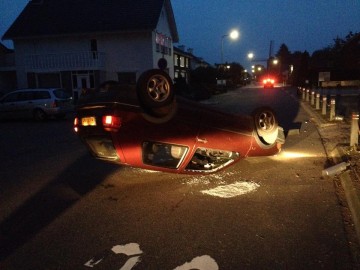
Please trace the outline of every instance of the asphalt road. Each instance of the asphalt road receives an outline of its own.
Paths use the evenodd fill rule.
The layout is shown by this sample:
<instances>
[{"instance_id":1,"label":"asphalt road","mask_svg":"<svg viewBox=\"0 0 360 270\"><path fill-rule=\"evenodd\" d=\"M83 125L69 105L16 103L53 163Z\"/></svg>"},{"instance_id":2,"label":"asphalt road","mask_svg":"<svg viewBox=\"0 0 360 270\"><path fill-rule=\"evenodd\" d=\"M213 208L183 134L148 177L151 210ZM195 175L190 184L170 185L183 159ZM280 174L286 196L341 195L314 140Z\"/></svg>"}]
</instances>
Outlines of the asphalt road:
<instances>
[{"instance_id":1,"label":"asphalt road","mask_svg":"<svg viewBox=\"0 0 360 270\"><path fill-rule=\"evenodd\" d=\"M288 137L281 154L274 157L253 158L245 160L217 174L205 176L176 175L122 167L95 160L88 155L84 147L72 131L72 119L39 123L31 121L0 122L0 269L141 269L182 270L199 269L203 270L224 269L354 269L342 218L341 209L332 181L321 177L321 170L326 166L327 158L318 132L294 97L295 89L271 89L243 88L217 96L206 102L213 106L236 113L251 112L256 106L265 105L273 107L279 116L281 125L292 135Z\"/></svg>"}]
</instances>

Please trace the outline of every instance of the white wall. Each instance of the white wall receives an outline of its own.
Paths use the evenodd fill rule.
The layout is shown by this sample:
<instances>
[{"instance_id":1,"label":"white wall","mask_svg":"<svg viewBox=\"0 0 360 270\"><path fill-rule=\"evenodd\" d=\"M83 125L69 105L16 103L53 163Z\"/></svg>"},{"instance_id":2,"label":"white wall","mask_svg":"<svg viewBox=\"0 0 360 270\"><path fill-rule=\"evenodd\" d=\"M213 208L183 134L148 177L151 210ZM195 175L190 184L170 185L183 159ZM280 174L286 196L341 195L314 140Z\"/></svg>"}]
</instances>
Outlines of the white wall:
<instances>
[{"instance_id":1,"label":"white wall","mask_svg":"<svg viewBox=\"0 0 360 270\"><path fill-rule=\"evenodd\" d=\"M165 35L169 37L171 37L171 33L168 21L167 13L165 12L165 8L163 7L157 26L156 30L153 33L153 40L152 44L153 48L153 62L154 68L157 68L157 64L159 59L163 57L167 60L170 78L174 78L174 69L173 48L173 44L172 42L171 49L172 51L171 55L162 55L161 53L157 53L156 51L155 36L155 32L157 32Z\"/></svg>"},{"instance_id":2,"label":"white wall","mask_svg":"<svg viewBox=\"0 0 360 270\"><path fill-rule=\"evenodd\" d=\"M110 80L117 79L117 72L136 72L138 78L146 69L158 68L158 60L163 57L167 60L169 73L172 78L174 77L173 49L171 45L171 55L162 55L162 53L156 52L155 35L156 31L169 37L171 36L167 15L163 7L157 27L154 31L126 33L120 33L88 35L78 35L38 39L34 40L14 40L14 46L16 54L16 59L18 86L22 88L27 86L27 81L25 61L25 55L40 54L56 54L80 52L91 51L90 41L96 38L98 52L105 53L105 80Z\"/></svg>"}]
</instances>

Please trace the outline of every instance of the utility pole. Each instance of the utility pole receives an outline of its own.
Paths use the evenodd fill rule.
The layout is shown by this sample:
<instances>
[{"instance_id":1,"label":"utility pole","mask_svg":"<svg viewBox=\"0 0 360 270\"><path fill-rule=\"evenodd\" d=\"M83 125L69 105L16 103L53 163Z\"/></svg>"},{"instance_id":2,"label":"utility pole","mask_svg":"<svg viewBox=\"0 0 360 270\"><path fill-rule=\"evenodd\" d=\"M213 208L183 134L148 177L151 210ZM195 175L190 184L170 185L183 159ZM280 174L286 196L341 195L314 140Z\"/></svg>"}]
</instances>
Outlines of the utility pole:
<instances>
[{"instance_id":1,"label":"utility pole","mask_svg":"<svg viewBox=\"0 0 360 270\"><path fill-rule=\"evenodd\" d=\"M269 54L267 62L267 71L269 71L269 67L271 58L272 58L273 50L274 41L272 39L270 42L269 50Z\"/></svg>"}]
</instances>

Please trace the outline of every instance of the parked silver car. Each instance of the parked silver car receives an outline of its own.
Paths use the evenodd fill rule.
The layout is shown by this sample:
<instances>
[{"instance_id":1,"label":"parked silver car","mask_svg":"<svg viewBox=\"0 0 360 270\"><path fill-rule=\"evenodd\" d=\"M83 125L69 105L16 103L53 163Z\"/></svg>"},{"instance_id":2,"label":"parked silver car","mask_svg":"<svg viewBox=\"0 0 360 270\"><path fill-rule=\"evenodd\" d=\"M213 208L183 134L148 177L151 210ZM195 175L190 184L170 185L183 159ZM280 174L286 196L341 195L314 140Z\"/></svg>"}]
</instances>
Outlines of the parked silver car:
<instances>
[{"instance_id":1,"label":"parked silver car","mask_svg":"<svg viewBox=\"0 0 360 270\"><path fill-rule=\"evenodd\" d=\"M0 100L0 118L23 118L32 117L37 120L41 121L51 117L60 118L64 118L68 112L73 111L73 104L71 95L62 89L24 89L11 92L3 96Z\"/></svg>"}]
</instances>

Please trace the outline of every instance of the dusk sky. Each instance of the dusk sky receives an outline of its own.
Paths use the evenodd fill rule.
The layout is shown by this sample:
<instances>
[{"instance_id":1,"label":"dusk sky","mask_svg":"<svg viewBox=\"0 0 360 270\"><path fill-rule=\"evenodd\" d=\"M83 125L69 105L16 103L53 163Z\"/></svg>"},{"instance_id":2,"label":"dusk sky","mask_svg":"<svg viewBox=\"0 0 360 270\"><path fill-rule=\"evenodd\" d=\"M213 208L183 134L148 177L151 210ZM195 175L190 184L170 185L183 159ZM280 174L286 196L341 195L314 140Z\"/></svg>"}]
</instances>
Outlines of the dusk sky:
<instances>
[{"instance_id":1,"label":"dusk sky","mask_svg":"<svg viewBox=\"0 0 360 270\"><path fill-rule=\"evenodd\" d=\"M336 37L344 38L350 32L360 32L360 0L218 0L171 0L172 3L180 39L179 45L184 45L188 48L193 48L195 55L201 57L210 64L219 63L221 59L221 44L222 36L227 34L233 29L237 29L240 33L238 40L233 41L228 38L224 38L224 60L230 62L238 62L248 69L251 64L246 57L249 52L253 52L257 60L268 58L270 41L273 41L274 47L273 54L277 52L281 44L285 43L291 52L307 50L310 54L314 51L331 45ZM0 0L0 36L2 36L26 5L29 0ZM8 41L1 42L12 49L12 43Z\"/></svg>"}]
</instances>

